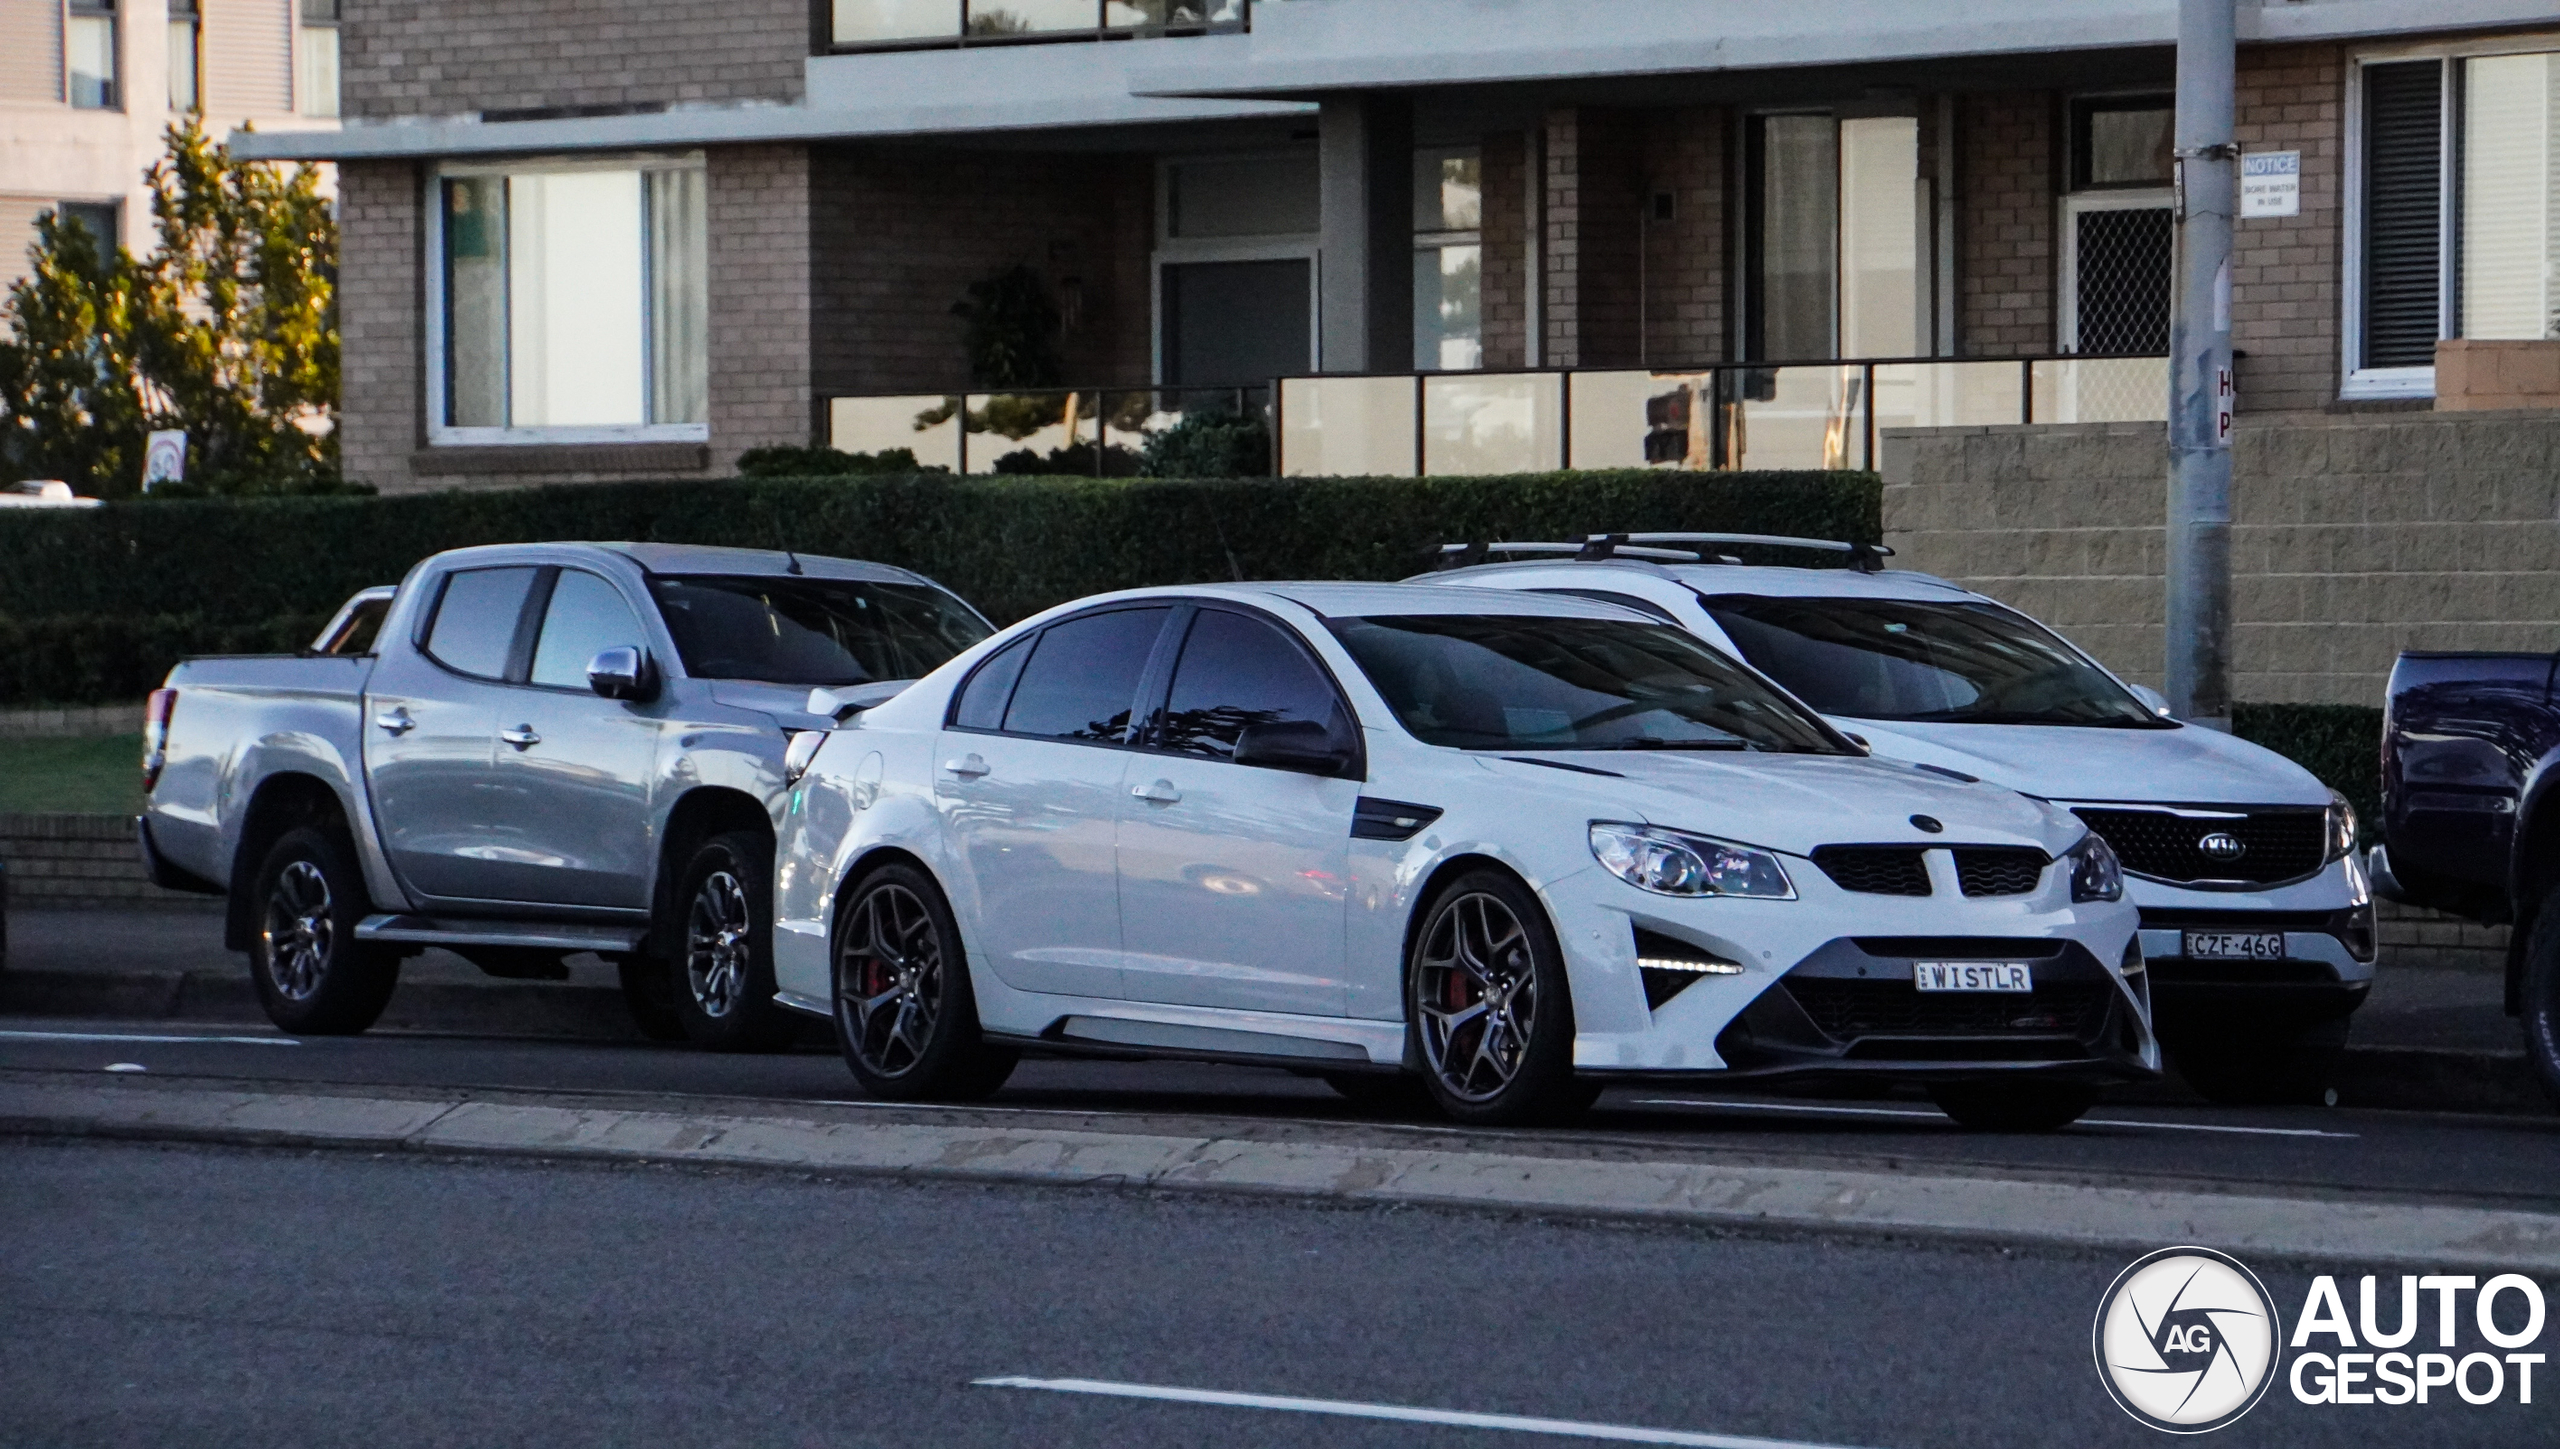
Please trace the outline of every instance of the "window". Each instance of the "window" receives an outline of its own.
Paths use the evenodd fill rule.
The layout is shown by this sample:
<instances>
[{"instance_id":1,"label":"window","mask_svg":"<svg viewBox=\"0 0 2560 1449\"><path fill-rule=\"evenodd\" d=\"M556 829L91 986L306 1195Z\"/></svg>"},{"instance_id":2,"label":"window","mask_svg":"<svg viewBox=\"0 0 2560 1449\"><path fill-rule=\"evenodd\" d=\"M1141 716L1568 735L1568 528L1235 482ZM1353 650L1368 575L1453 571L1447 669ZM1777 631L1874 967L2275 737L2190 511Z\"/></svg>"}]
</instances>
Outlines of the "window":
<instances>
[{"instance_id":1,"label":"window","mask_svg":"<svg viewBox=\"0 0 2560 1449\"><path fill-rule=\"evenodd\" d=\"M297 103L301 115L334 118L340 114L340 23L341 0L300 0L300 41L297 60Z\"/></svg>"},{"instance_id":2,"label":"window","mask_svg":"<svg viewBox=\"0 0 2560 1449\"><path fill-rule=\"evenodd\" d=\"M201 14L197 0L169 0L167 26L168 105L172 111L182 113L200 110L201 53L200 48Z\"/></svg>"},{"instance_id":3,"label":"window","mask_svg":"<svg viewBox=\"0 0 2560 1449\"><path fill-rule=\"evenodd\" d=\"M1069 620L1045 629L1024 667L1004 717L1004 732L1117 744L1126 738L1137 688L1169 608L1120 609Z\"/></svg>"},{"instance_id":4,"label":"window","mask_svg":"<svg viewBox=\"0 0 2560 1449\"><path fill-rule=\"evenodd\" d=\"M1191 34L1245 29L1250 0L831 0L832 42L837 49L893 48L1068 39Z\"/></svg>"},{"instance_id":5,"label":"window","mask_svg":"<svg viewBox=\"0 0 2560 1449\"><path fill-rule=\"evenodd\" d=\"M1817 114L1753 116L1747 132L1745 346L1748 357L1778 361L1911 356L1920 351L1920 221L1917 121L1907 116L1841 118Z\"/></svg>"},{"instance_id":6,"label":"window","mask_svg":"<svg viewBox=\"0 0 2560 1449\"><path fill-rule=\"evenodd\" d=\"M1015 686L1037 636L1029 636L1010 645L979 666L964 687L952 710L951 723L955 728L992 731L1000 729Z\"/></svg>"},{"instance_id":7,"label":"window","mask_svg":"<svg viewBox=\"0 0 2560 1449\"><path fill-rule=\"evenodd\" d=\"M635 615L614 586L596 575L576 570L561 570L554 584L531 665L529 681L538 686L588 689L587 666L598 653L610 648L642 646L645 636Z\"/></svg>"},{"instance_id":8,"label":"window","mask_svg":"<svg viewBox=\"0 0 2560 1449\"><path fill-rule=\"evenodd\" d=\"M2073 102L2071 188L2078 190L2111 187L2168 187L2172 182L2174 109L2170 97L2151 95L2126 97L2094 97Z\"/></svg>"},{"instance_id":9,"label":"window","mask_svg":"<svg viewBox=\"0 0 2560 1449\"><path fill-rule=\"evenodd\" d=\"M70 102L76 108L111 109L119 106L118 32L113 0L70 0L65 38Z\"/></svg>"},{"instance_id":10,"label":"window","mask_svg":"<svg viewBox=\"0 0 2560 1449\"><path fill-rule=\"evenodd\" d=\"M2441 339L2533 340L2560 337L2560 139L2560 49L2493 54L2487 45L2472 53L2372 60L2357 67L2351 203L2346 396L2425 396L2433 391L2434 344Z\"/></svg>"},{"instance_id":11,"label":"window","mask_svg":"<svg viewBox=\"0 0 2560 1449\"><path fill-rule=\"evenodd\" d=\"M658 577L650 584L688 674L697 678L741 679L792 685L831 686L921 677L987 636L986 623L955 597L929 584L763 576L759 577Z\"/></svg>"},{"instance_id":12,"label":"window","mask_svg":"<svg viewBox=\"0 0 2560 1449\"><path fill-rule=\"evenodd\" d=\"M2070 113L2070 193L2063 199L2061 248L2063 267L2059 345L2065 351L2099 354L2164 354L2168 349L2173 263L2174 197L2171 191L2174 111L2168 96L2096 96L2073 101Z\"/></svg>"},{"instance_id":13,"label":"window","mask_svg":"<svg viewBox=\"0 0 2560 1449\"><path fill-rule=\"evenodd\" d=\"M602 429L605 436L707 437L708 394L705 183L701 164L692 162L629 167L448 174L441 179L442 331L440 442L506 441L509 430Z\"/></svg>"},{"instance_id":14,"label":"window","mask_svg":"<svg viewBox=\"0 0 2560 1449\"><path fill-rule=\"evenodd\" d=\"M56 207L59 219L67 223L75 223L86 229L102 253L109 253L120 244L119 207L116 202L90 202L64 201Z\"/></svg>"},{"instance_id":15,"label":"window","mask_svg":"<svg viewBox=\"0 0 2560 1449\"><path fill-rule=\"evenodd\" d=\"M447 667L461 673L495 680L506 675L524 604L538 570L529 566L458 571L449 575L429 631L424 651Z\"/></svg>"},{"instance_id":16,"label":"window","mask_svg":"<svg viewBox=\"0 0 2560 1449\"><path fill-rule=\"evenodd\" d=\"M1314 365L1313 294L1320 214L1317 156L1311 147L1271 153L1187 158L1163 164L1161 223L1157 249L1158 381L1181 386L1264 386L1275 376L1305 373Z\"/></svg>"},{"instance_id":17,"label":"window","mask_svg":"<svg viewBox=\"0 0 2560 1449\"><path fill-rule=\"evenodd\" d=\"M1265 621L1221 610L1205 609L1196 614L1171 682L1167 705L1156 721L1153 744L1171 751L1214 759L1229 759L1247 725L1309 721L1346 734L1333 685L1301 647Z\"/></svg>"},{"instance_id":18,"label":"window","mask_svg":"<svg viewBox=\"0 0 2560 1449\"><path fill-rule=\"evenodd\" d=\"M1481 284L1481 157L1478 148L1427 148L1416 153L1414 169L1414 366L1420 370L1473 370L1482 367Z\"/></svg>"}]
</instances>

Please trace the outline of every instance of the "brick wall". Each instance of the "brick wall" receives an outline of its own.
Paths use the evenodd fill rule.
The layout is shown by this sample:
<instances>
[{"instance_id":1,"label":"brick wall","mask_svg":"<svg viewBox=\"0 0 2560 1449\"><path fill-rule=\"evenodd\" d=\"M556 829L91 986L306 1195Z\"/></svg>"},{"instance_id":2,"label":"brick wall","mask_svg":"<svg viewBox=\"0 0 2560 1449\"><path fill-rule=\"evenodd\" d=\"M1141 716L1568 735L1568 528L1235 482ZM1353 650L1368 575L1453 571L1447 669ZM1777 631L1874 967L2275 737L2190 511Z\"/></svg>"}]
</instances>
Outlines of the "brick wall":
<instances>
[{"instance_id":1,"label":"brick wall","mask_svg":"<svg viewBox=\"0 0 2560 1449\"><path fill-rule=\"evenodd\" d=\"M817 152L813 167L815 332L813 366L819 395L955 389L969 385L962 321L951 312L971 283L1020 262L1040 271L1057 297L1069 276L1079 280L1082 299L1078 323L1062 340L1069 379L1079 384L1143 384L1151 378L1151 297L1147 271L1154 227L1154 167L1150 158L829 148Z\"/></svg>"},{"instance_id":2,"label":"brick wall","mask_svg":"<svg viewBox=\"0 0 2560 1449\"><path fill-rule=\"evenodd\" d=\"M2237 400L2241 411L2318 408L2336 398L2339 379L2341 201L2345 56L2335 45L2244 48L2238 58L2235 134L2244 151L2298 150L2302 153L2301 210L2297 217L2236 221L2233 258L2233 315Z\"/></svg>"},{"instance_id":3,"label":"brick wall","mask_svg":"<svg viewBox=\"0 0 2560 1449\"><path fill-rule=\"evenodd\" d=\"M411 489L410 455L423 440L420 224L421 172L406 161L349 161L338 165L338 212L341 258L338 293L343 394L337 423L344 476L388 492Z\"/></svg>"},{"instance_id":4,"label":"brick wall","mask_svg":"<svg viewBox=\"0 0 2560 1449\"><path fill-rule=\"evenodd\" d=\"M1631 367L1639 358L1641 211L1645 198L1641 145L1645 127L1641 113L1584 107L1551 110L1546 125L1546 198L1543 319L1547 365L1561 367Z\"/></svg>"},{"instance_id":5,"label":"brick wall","mask_svg":"<svg viewBox=\"0 0 2560 1449\"><path fill-rule=\"evenodd\" d=\"M1531 208L1526 194L1530 148L1526 132L1487 134L1482 141L1481 289L1480 310L1484 364L1491 369L1525 367L1528 314L1528 245Z\"/></svg>"},{"instance_id":6,"label":"brick wall","mask_svg":"<svg viewBox=\"0 0 2560 1449\"><path fill-rule=\"evenodd\" d=\"M1647 112L1645 136L1645 233L1645 357L1655 368L1673 368L1723 360L1728 356L1726 307L1725 112L1705 107ZM1671 220L1660 220L1652 210L1652 198L1667 193L1674 204Z\"/></svg>"},{"instance_id":7,"label":"brick wall","mask_svg":"<svg viewBox=\"0 0 2560 1449\"><path fill-rule=\"evenodd\" d=\"M711 448L709 477L730 476L738 453L764 444L807 445L818 432L812 394L812 160L806 146L717 148L708 157L707 227L709 248L709 392Z\"/></svg>"},{"instance_id":8,"label":"brick wall","mask_svg":"<svg viewBox=\"0 0 2560 1449\"><path fill-rule=\"evenodd\" d=\"M678 0L444 0L433 5L404 0L346 0L342 33L343 110L352 119L568 107L617 107L752 100L791 102L801 99L804 63L812 52L813 12L808 0L729 0L721 5Z\"/></svg>"},{"instance_id":9,"label":"brick wall","mask_svg":"<svg viewBox=\"0 0 2560 1449\"><path fill-rule=\"evenodd\" d=\"M1959 181L1958 352L1965 355L2006 355L2053 350L2056 343L2056 102L2049 92L2008 92L1965 96L1960 106L1961 175Z\"/></svg>"},{"instance_id":10,"label":"brick wall","mask_svg":"<svg viewBox=\"0 0 2560 1449\"><path fill-rule=\"evenodd\" d=\"M2240 701L2376 704L2400 649L2547 650L2560 630L2560 411L2245 416L2234 433L2233 694ZM2129 678L2157 686L2162 674L2164 435L2158 424L1888 430L1884 439L1884 530L1906 566L1965 582L2047 621Z\"/></svg>"}]
</instances>

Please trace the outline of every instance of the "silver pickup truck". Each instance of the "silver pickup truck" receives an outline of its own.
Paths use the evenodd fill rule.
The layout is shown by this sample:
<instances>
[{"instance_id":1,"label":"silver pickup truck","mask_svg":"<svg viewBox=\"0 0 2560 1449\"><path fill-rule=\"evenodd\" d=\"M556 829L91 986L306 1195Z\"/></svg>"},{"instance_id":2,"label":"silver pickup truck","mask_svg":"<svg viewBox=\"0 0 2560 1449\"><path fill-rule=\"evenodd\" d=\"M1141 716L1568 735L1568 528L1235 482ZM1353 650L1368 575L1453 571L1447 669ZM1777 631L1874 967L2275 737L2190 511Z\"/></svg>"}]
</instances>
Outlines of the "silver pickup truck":
<instances>
[{"instance_id":1,"label":"silver pickup truck","mask_svg":"<svg viewBox=\"0 0 2560 1449\"><path fill-rule=\"evenodd\" d=\"M498 977L564 979L567 954L594 951L615 963L642 1030L726 1050L774 1049L798 1027L774 1001L770 957L772 843L792 738L831 722L808 711L875 704L990 633L981 614L931 580L899 568L792 554L646 544L559 543L457 549L420 562L396 590L359 593L305 655L197 659L179 664L147 706L141 853L159 885L227 895L226 945L246 952L264 1008L279 1027L302 1035L363 1032L384 1010L405 957L446 946Z\"/></svg>"}]
</instances>

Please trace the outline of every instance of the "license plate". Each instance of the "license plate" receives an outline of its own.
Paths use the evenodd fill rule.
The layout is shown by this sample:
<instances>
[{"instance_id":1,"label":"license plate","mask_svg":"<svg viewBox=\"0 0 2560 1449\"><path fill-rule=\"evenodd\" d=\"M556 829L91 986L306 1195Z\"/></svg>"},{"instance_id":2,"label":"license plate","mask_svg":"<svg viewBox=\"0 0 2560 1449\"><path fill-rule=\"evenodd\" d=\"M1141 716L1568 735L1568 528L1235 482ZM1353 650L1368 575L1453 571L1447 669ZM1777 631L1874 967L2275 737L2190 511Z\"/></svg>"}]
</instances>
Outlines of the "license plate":
<instances>
[{"instance_id":1,"label":"license plate","mask_svg":"<svg viewBox=\"0 0 2560 1449\"><path fill-rule=\"evenodd\" d=\"M2190 959L2209 960L2280 960L2286 957L2285 936L2281 931L2252 932L2187 930L2184 934L2184 955Z\"/></svg>"},{"instance_id":2,"label":"license plate","mask_svg":"<svg viewBox=\"0 0 2560 1449\"><path fill-rule=\"evenodd\" d=\"M2030 966L2025 963L1957 963L1915 962L1915 989L1924 992L1973 992L2028 993L2033 990Z\"/></svg>"}]
</instances>

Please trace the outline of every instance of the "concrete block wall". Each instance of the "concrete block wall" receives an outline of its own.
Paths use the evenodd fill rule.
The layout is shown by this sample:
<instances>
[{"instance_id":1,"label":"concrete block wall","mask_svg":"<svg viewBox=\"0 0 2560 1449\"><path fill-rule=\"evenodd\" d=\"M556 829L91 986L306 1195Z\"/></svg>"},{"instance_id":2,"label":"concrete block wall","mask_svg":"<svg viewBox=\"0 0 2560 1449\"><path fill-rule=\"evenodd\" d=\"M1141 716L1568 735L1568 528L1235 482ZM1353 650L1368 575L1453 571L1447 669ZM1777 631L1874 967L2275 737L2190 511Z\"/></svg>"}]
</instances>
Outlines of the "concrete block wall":
<instances>
[{"instance_id":1,"label":"concrete block wall","mask_svg":"<svg viewBox=\"0 0 2560 1449\"><path fill-rule=\"evenodd\" d=\"M150 883L140 862L132 818L120 815L54 814L0 814L0 861L6 861L9 905L18 909L117 907L220 910L219 897L164 890Z\"/></svg>"},{"instance_id":2,"label":"concrete block wall","mask_svg":"<svg viewBox=\"0 0 2560 1449\"><path fill-rule=\"evenodd\" d=\"M350 120L577 108L623 108L748 101L795 102L802 98L805 62L813 52L816 18L809 0L732 0L715 5L679 0L438 0L344 0L342 29L342 110Z\"/></svg>"},{"instance_id":3,"label":"concrete block wall","mask_svg":"<svg viewBox=\"0 0 2560 1449\"><path fill-rule=\"evenodd\" d=\"M2260 414L2243 417L2234 435L2234 696L2241 701L2377 704L2395 656L2402 648L2550 650L2560 638L2560 411L2503 413ZM1966 583L2043 619L2131 679L2158 686L2162 672L2164 432L2158 424L1888 430L1883 437L1884 528L1903 565Z\"/></svg>"}]
</instances>

